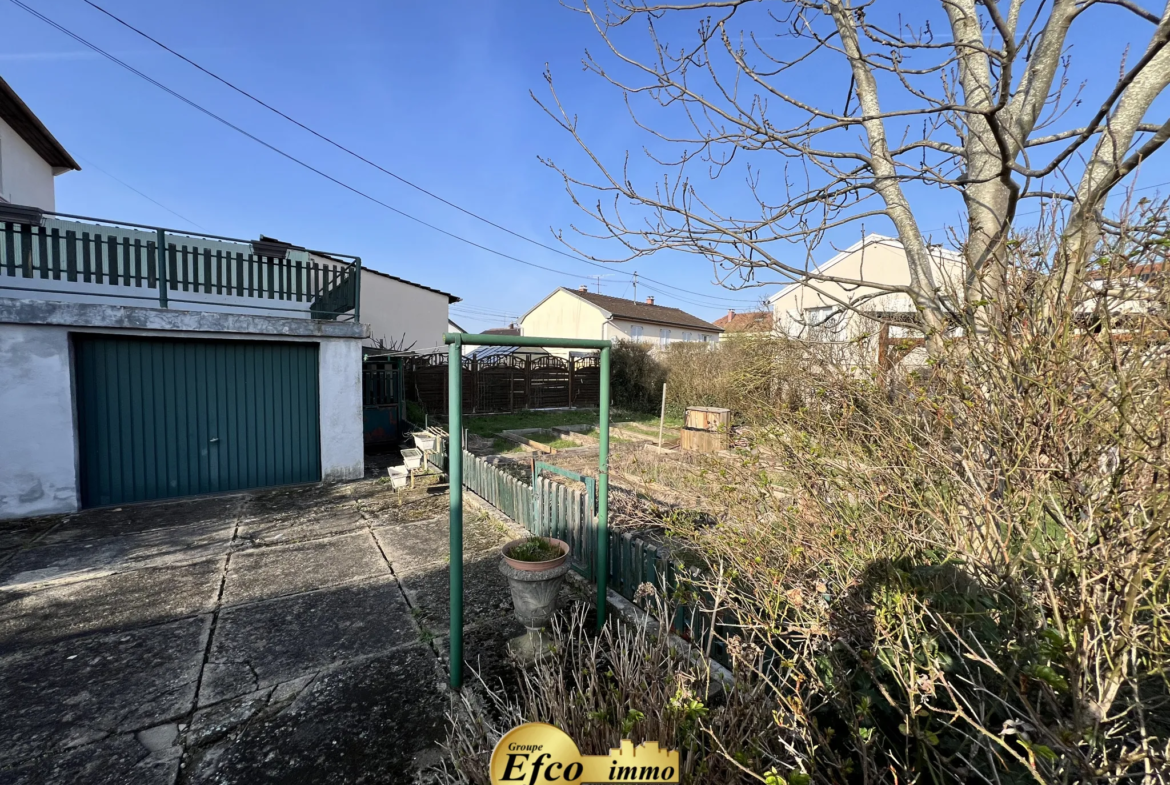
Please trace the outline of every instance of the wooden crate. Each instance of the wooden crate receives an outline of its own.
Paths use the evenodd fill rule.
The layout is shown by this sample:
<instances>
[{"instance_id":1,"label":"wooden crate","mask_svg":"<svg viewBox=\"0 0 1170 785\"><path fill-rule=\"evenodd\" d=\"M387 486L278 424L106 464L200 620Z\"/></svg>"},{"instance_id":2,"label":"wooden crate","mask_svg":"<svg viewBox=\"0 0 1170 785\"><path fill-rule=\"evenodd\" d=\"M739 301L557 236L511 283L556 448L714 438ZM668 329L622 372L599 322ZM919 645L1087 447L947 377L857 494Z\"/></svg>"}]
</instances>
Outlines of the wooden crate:
<instances>
[{"instance_id":1,"label":"wooden crate","mask_svg":"<svg viewBox=\"0 0 1170 785\"><path fill-rule=\"evenodd\" d=\"M731 425L731 413L730 409L711 407L687 407L685 415L685 428L706 431L716 431L729 434Z\"/></svg>"},{"instance_id":2,"label":"wooden crate","mask_svg":"<svg viewBox=\"0 0 1170 785\"><path fill-rule=\"evenodd\" d=\"M707 453L728 449L730 436L726 431L721 432L688 428L683 428L680 432L680 448L684 451Z\"/></svg>"}]
</instances>

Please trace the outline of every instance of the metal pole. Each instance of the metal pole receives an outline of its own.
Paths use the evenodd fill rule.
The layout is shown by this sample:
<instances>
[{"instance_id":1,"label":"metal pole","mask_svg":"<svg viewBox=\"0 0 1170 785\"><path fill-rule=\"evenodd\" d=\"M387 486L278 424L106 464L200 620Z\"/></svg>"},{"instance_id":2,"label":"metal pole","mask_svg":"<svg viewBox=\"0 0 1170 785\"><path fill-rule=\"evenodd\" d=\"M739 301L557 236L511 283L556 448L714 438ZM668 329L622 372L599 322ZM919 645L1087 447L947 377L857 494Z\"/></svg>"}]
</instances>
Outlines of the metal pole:
<instances>
[{"instance_id":1,"label":"metal pole","mask_svg":"<svg viewBox=\"0 0 1170 785\"><path fill-rule=\"evenodd\" d=\"M156 257L158 262L159 300L161 308L169 308L168 299L168 283L166 249L166 237L165 230L161 228L157 230L157 237L156 242L157 250Z\"/></svg>"},{"instance_id":2,"label":"metal pole","mask_svg":"<svg viewBox=\"0 0 1170 785\"><path fill-rule=\"evenodd\" d=\"M610 383L610 347L601 348L600 359L599 424L599 468L597 558L596 568L597 582L597 621L599 631L603 628L606 620L608 569L608 478Z\"/></svg>"},{"instance_id":3,"label":"metal pole","mask_svg":"<svg viewBox=\"0 0 1170 785\"><path fill-rule=\"evenodd\" d=\"M664 381L663 387L661 408L660 421L660 427L658 441L658 447L662 449L666 401L666 394L667 386Z\"/></svg>"},{"instance_id":4,"label":"metal pole","mask_svg":"<svg viewBox=\"0 0 1170 785\"><path fill-rule=\"evenodd\" d=\"M461 340L457 337L449 348L449 370L448 465L450 508L449 527L450 612L449 651L450 685L455 690L461 689L463 660L463 535L462 482L462 463L463 439L461 402L462 398Z\"/></svg>"},{"instance_id":5,"label":"metal pole","mask_svg":"<svg viewBox=\"0 0 1170 785\"><path fill-rule=\"evenodd\" d=\"M353 274L355 275L354 286L354 314L353 321L360 322L360 304L361 274L361 261L360 257L355 257L354 262Z\"/></svg>"}]
</instances>

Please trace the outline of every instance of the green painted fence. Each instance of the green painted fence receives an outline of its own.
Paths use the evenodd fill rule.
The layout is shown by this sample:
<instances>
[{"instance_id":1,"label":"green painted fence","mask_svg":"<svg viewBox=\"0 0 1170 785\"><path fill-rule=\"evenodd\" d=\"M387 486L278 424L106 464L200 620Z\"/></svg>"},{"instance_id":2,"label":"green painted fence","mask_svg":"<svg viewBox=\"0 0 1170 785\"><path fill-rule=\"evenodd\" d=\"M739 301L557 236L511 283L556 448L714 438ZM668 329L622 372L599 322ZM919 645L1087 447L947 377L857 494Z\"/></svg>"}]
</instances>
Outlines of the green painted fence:
<instances>
[{"instance_id":1,"label":"green painted fence","mask_svg":"<svg viewBox=\"0 0 1170 785\"><path fill-rule=\"evenodd\" d=\"M310 311L312 318L329 320L356 310L359 296L361 266L293 247L174 232L170 230L131 228L55 218L45 214L25 222L0 220L0 290L98 295L129 300L154 300L158 305L222 303L233 300L242 307L287 313Z\"/></svg>"},{"instance_id":2,"label":"green painted fence","mask_svg":"<svg viewBox=\"0 0 1170 785\"><path fill-rule=\"evenodd\" d=\"M571 562L575 570L590 580L594 580L597 523L594 510L588 510L587 494L544 477L537 477L535 485L506 472L482 458L464 451L462 484L535 535L554 537L569 542L571 549ZM677 595L682 564L671 558L668 550L629 532L609 532L608 587L632 602L641 585L647 582L666 595L673 610L673 628L680 636L710 650L710 655L720 662L726 660L723 642L718 638L711 642L710 614L698 610L711 604L683 602Z\"/></svg>"}]
</instances>

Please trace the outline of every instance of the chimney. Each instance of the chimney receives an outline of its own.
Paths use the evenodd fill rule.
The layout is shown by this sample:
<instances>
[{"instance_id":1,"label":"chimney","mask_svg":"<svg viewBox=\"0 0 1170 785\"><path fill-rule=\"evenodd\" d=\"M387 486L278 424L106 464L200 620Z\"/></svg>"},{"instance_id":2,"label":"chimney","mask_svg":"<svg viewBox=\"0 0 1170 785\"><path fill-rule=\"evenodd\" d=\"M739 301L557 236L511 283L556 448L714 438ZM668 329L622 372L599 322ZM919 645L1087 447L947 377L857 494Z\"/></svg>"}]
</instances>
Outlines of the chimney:
<instances>
[{"instance_id":1,"label":"chimney","mask_svg":"<svg viewBox=\"0 0 1170 785\"><path fill-rule=\"evenodd\" d=\"M733 308L728 310L727 318L729 318L729 319L734 317L736 313Z\"/></svg>"},{"instance_id":2,"label":"chimney","mask_svg":"<svg viewBox=\"0 0 1170 785\"><path fill-rule=\"evenodd\" d=\"M584 293L588 293L588 286L586 285L581 285L578 287L578 291Z\"/></svg>"},{"instance_id":3,"label":"chimney","mask_svg":"<svg viewBox=\"0 0 1170 785\"><path fill-rule=\"evenodd\" d=\"M654 300L654 296L648 296L645 301L645 304L651 305L655 304Z\"/></svg>"}]
</instances>

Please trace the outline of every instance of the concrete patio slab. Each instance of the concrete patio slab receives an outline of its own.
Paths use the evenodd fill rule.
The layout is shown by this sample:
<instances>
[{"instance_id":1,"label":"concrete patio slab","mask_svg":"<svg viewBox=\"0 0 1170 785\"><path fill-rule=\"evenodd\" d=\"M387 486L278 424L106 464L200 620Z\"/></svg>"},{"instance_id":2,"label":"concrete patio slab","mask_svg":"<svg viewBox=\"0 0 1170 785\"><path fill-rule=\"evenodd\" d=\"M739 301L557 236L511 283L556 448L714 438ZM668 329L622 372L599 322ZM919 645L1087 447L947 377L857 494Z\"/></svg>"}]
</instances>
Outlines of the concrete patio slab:
<instances>
[{"instance_id":1,"label":"concrete patio slab","mask_svg":"<svg viewBox=\"0 0 1170 785\"><path fill-rule=\"evenodd\" d=\"M316 509L298 509L282 513L269 512L241 521L239 529L239 538L256 546L264 546L313 540L364 530L368 524L353 502L342 502L332 502L327 506Z\"/></svg>"},{"instance_id":2,"label":"concrete patio slab","mask_svg":"<svg viewBox=\"0 0 1170 785\"><path fill-rule=\"evenodd\" d=\"M202 706L255 691L323 668L331 664L381 653L418 641L418 633L395 581L390 577L366 584L345 586L227 609L220 613L198 701Z\"/></svg>"},{"instance_id":3,"label":"concrete patio slab","mask_svg":"<svg viewBox=\"0 0 1170 785\"><path fill-rule=\"evenodd\" d=\"M179 772L181 748L169 753L153 752L139 740L138 735L130 733L117 736L74 749L61 755L26 762L9 771L0 771L0 785L74 785L78 783L89 785L172 785L176 780Z\"/></svg>"},{"instance_id":4,"label":"concrete patio slab","mask_svg":"<svg viewBox=\"0 0 1170 785\"><path fill-rule=\"evenodd\" d=\"M198 617L123 633L95 636L29 649L0 659L0 715L5 732L0 733L0 763L33 757L53 750L80 746L119 732L135 731L153 726L186 714L192 707L211 618Z\"/></svg>"},{"instance_id":5,"label":"concrete patio slab","mask_svg":"<svg viewBox=\"0 0 1170 785\"><path fill-rule=\"evenodd\" d=\"M467 627L486 621L510 616L512 608L510 592L506 580L498 571L499 558L492 553L467 562L464 566L464 622ZM407 574L401 578L402 585L420 623L434 634L445 634L449 627L449 571L445 565L438 568Z\"/></svg>"},{"instance_id":6,"label":"concrete patio slab","mask_svg":"<svg viewBox=\"0 0 1170 785\"><path fill-rule=\"evenodd\" d=\"M0 568L0 582L11 585L63 580L75 580L123 571L133 567L154 566L203 560L226 554L234 532L234 523L230 520L212 520L204 522L132 533L121 536L46 544L22 550Z\"/></svg>"},{"instance_id":7,"label":"concrete patio slab","mask_svg":"<svg viewBox=\"0 0 1170 785\"><path fill-rule=\"evenodd\" d=\"M113 508L101 508L63 517L60 524L37 545L50 545L60 543L102 539L161 529L169 529L202 523L232 521L245 496L233 495L153 503Z\"/></svg>"},{"instance_id":8,"label":"concrete patio slab","mask_svg":"<svg viewBox=\"0 0 1170 785\"><path fill-rule=\"evenodd\" d=\"M48 643L89 633L104 633L176 620L212 610L218 596L225 559L217 558L189 564L141 569L78 581L29 584L9 584L0 586L0 656L26 646Z\"/></svg>"},{"instance_id":9,"label":"concrete patio slab","mask_svg":"<svg viewBox=\"0 0 1170 785\"><path fill-rule=\"evenodd\" d=\"M449 498L445 489L430 488L420 492L404 491L401 500L389 485L382 484L381 493L368 495L355 500L359 509L377 525L427 520L446 515L449 511Z\"/></svg>"},{"instance_id":10,"label":"concrete patio slab","mask_svg":"<svg viewBox=\"0 0 1170 785\"><path fill-rule=\"evenodd\" d=\"M374 529L374 534L390 561L396 574L402 576L446 564L449 547L449 519L445 517L414 523L401 523L379 526ZM464 519L464 560L479 558L487 552L491 552L516 537L508 528L486 515L480 515L470 512Z\"/></svg>"},{"instance_id":11,"label":"concrete patio slab","mask_svg":"<svg viewBox=\"0 0 1170 785\"><path fill-rule=\"evenodd\" d=\"M413 783L417 759L442 738L445 676L429 646L417 643L389 654L325 671L284 707L267 706L211 747L202 749L185 761L191 783Z\"/></svg>"},{"instance_id":12,"label":"concrete patio slab","mask_svg":"<svg viewBox=\"0 0 1170 785\"><path fill-rule=\"evenodd\" d=\"M390 571L372 535L364 530L358 533L299 543L261 548L236 552L229 563L222 599L224 606L270 599L287 595L335 586L364 579L388 575Z\"/></svg>"},{"instance_id":13,"label":"concrete patio slab","mask_svg":"<svg viewBox=\"0 0 1170 785\"><path fill-rule=\"evenodd\" d=\"M0 783L130 783L180 785L194 783L412 782L420 768L435 762L447 704L443 637L447 632L447 494L433 487L398 492L375 479L348 484L303 486L222 497L102 509L0 525ZM507 586L497 570L496 547L511 536L504 525L482 518L469 504L465 532L468 661L494 676L508 677L503 641L516 633Z\"/></svg>"}]
</instances>

